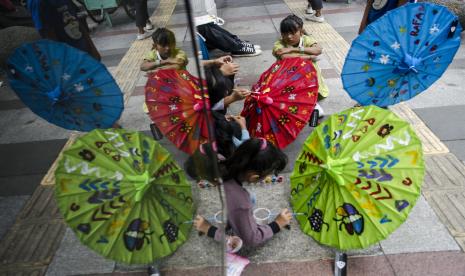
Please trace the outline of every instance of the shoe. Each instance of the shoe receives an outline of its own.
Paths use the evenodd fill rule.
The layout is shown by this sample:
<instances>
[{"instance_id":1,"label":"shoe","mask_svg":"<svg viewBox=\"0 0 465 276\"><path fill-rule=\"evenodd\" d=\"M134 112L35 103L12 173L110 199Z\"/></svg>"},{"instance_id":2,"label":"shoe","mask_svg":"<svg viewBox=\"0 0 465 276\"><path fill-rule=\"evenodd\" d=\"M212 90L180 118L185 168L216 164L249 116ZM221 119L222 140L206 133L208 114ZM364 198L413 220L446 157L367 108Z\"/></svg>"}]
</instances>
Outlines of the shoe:
<instances>
[{"instance_id":1,"label":"shoe","mask_svg":"<svg viewBox=\"0 0 465 276\"><path fill-rule=\"evenodd\" d=\"M160 276L160 273L157 267L151 266L149 266L147 270L148 275L151 276Z\"/></svg>"},{"instance_id":2,"label":"shoe","mask_svg":"<svg viewBox=\"0 0 465 276\"><path fill-rule=\"evenodd\" d=\"M324 118L324 111L322 107L317 103L316 102L315 109L319 110L318 111L318 117L320 120L323 116Z\"/></svg>"},{"instance_id":3,"label":"shoe","mask_svg":"<svg viewBox=\"0 0 465 276\"><path fill-rule=\"evenodd\" d=\"M137 40L142 40L147 38L151 36L151 33L147 32L146 32L142 34L137 34Z\"/></svg>"},{"instance_id":4,"label":"shoe","mask_svg":"<svg viewBox=\"0 0 465 276\"><path fill-rule=\"evenodd\" d=\"M308 6L306 9L306 14L313 14L314 12L314 11L311 6Z\"/></svg>"},{"instance_id":5,"label":"shoe","mask_svg":"<svg viewBox=\"0 0 465 276\"><path fill-rule=\"evenodd\" d=\"M241 44L242 46L253 47L255 48L253 49L261 49L261 47L262 46L253 44L249 41L242 41Z\"/></svg>"},{"instance_id":6,"label":"shoe","mask_svg":"<svg viewBox=\"0 0 465 276\"><path fill-rule=\"evenodd\" d=\"M255 49L254 47L244 46L241 49L241 50L235 52L231 52L232 56L235 57L248 57L260 55L263 52L259 49Z\"/></svg>"},{"instance_id":7,"label":"shoe","mask_svg":"<svg viewBox=\"0 0 465 276\"><path fill-rule=\"evenodd\" d=\"M146 31L154 30L152 29L154 28L151 22L147 22L145 27L144 28L145 32Z\"/></svg>"},{"instance_id":8,"label":"shoe","mask_svg":"<svg viewBox=\"0 0 465 276\"><path fill-rule=\"evenodd\" d=\"M325 21L323 16L317 16L314 14L309 15L305 16L306 21L307 20L316 22L321 23Z\"/></svg>"}]
</instances>

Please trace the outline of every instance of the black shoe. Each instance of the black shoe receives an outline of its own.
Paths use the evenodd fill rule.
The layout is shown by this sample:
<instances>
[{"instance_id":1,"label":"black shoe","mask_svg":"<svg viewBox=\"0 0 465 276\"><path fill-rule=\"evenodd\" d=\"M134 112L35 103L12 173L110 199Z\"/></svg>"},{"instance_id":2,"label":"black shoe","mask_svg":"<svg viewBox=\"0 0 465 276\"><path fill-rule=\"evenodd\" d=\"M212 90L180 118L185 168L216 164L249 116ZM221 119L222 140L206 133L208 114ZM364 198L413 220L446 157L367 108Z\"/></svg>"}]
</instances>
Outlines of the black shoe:
<instances>
[{"instance_id":1,"label":"black shoe","mask_svg":"<svg viewBox=\"0 0 465 276\"><path fill-rule=\"evenodd\" d=\"M247 57L260 55L262 52L262 51L253 47L244 46L240 49L242 50L236 51L231 53L233 57Z\"/></svg>"},{"instance_id":2,"label":"black shoe","mask_svg":"<svg viewBox=\"0 0 465 276\"><path fill-rule=\"evenodd\" d=\"M249 41L241 41L241 44L244 48L244 46L247 47L252 47L256 50L261 50L261 46L259 45L254 44Z\"/></svg>"}]
</instances>

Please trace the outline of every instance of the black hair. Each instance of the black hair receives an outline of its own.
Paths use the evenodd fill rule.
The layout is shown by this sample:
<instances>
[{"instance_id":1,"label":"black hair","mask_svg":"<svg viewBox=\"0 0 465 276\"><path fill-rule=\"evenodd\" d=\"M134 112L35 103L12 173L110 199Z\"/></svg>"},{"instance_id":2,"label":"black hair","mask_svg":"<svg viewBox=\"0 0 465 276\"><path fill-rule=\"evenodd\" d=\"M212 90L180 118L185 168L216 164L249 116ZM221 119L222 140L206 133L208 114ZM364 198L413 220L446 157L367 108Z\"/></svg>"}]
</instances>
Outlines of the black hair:
<instances>
[{"instance_id":1,"label":"black hair","mask_svg":"<svg viewBox=\"0 0 465 276\"><path fill-rule=\"evenodd\" d=\"M154 44L162 46L170 46L171 50L172 51L173 51L176 45L176 41L174 33L170 30L166 28L162 27L163 28L157 28L153 34L152 35L152 39L154 43Z\"/></svg>"},{"instance_id":2,"label":"black hair","mask_svg":"<svg viewBox=\"0 0 465 276\"><path fill-rule=\"evenodd\" d=\"M213 106L225 97L231 94L233 89L234 85L233 81L229 78L223 75L220 69L216 66L210 66L205 68L205 73L208 89L210 102L211 106Z\"/></svg>"},{"instance_id":3,"label":"black hair","mask_svg":"<svg viewBox=\"0 0 465 276\"><path fill-rule=\"evenodd\" d=\"M214 173L214 162L217 162L216 153L213 148L211 144L207 143L200 145L199 149L198 149L186 160L184 164L184 168L187 174L198 181L202 179L205 179L211 182L216 182L214 178L215 178Z\"/></svg>"},{"instance_id":4,"label":"black hair","mask_svg":"<svg viewBox=\"0 0 465 276\"><path fill-rule=\"evenodd\" d=\"M234 120L227 121L224 114L212 110L212 116L214 120L215 139L217 143L218 147L218 153L222 154L224 157L229 158L232 154L234 152L235 148L233 141L233 136L240 140L242 135L241 126Z\"/></svg>"},{"instance_id":5,"label":"black hair","mask_svg":"<svg viewBox=\"0 0 465 276\"><path fill-rule=\"evenodd\" d=\"M281 21L280 26L280 30L281 34L284 34L295 33L298 31L303 29L303 20L299 17L294 14L290 14L292 15L289 15Z\"/></svg>"},{"instance_id":6,"label":"black hair","mask_svg":"<svg viewBox=\"0 0 465 276\"><path fill-rule=\"evenodd\" d=\"M271 143L261 138L253 138L244 142L236 149L231 157L221 162L220 165L221 173L224 180L243 177L247 171L252 171L257 173L260 177L264 177L267 175L272 173L277 174L285 168L288 160L286 155L279 149ZM264 142L267 145L262 149Z\"/></svg>"}]
</instances>

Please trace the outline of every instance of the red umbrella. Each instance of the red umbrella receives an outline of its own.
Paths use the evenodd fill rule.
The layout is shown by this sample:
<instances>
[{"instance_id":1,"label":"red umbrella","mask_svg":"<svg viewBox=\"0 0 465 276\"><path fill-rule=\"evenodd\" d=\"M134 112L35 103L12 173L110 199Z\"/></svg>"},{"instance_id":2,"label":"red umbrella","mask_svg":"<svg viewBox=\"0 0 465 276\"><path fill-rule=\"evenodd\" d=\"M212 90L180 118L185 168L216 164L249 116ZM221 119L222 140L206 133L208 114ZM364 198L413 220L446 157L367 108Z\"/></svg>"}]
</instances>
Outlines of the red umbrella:
<instances>
[{"instance_id":1,"label":"red umbrella","mask_svg":"<svg viewBox=\"0 0 465 276\"><path fill-rule=\"evenodd\" d=\"M284 148L290 143L295 140L300 131L302 130L310 118L316 103L318 95L318 88L317 73L310 60L298 58L290 58L278 61L262 74L259 80L252 88L253 93L245 100L243 109L241 115L247 118L249 134L253 137L263 137L280 148Z\"/></svg>"},{"instance_id":2,"label":"red umbrella","mask_svg":"<svg viewBox=\"0 0 465 276\"><path fill-rule=\"evenodd\" d=\"M149 112L150 117L160 130L176 147L189 154L192 154L197 149L200 144L208 141L208 120L212 118L209 110L208 113L208 119L203 110L204 104L199 86L200 80L184 70L165 69L167 70L159 70L150 74L145 89L146 102ZM208 94L205 93L206 100L207 110L210 109L209 105Z\"/></svg>"}]
</instances>

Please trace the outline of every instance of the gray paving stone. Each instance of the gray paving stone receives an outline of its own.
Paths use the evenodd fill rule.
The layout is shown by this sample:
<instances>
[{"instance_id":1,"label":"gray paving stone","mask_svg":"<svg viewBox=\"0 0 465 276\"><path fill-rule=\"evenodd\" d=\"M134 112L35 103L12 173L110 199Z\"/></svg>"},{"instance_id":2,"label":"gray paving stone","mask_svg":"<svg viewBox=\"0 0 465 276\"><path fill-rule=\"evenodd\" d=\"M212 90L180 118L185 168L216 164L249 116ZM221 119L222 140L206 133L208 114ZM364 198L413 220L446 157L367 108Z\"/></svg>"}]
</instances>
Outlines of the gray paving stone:
<instances>
[{"instance_id":1,"label":"gray paving stone","mask_svg":"<svg viewBox=\"0 0 465 276\"><path fill-rule=\"evenodd\" d=\"M449 106L426 108L419 108L414 110L427 126L442 140L456 140L465 139L465 119L463 115L465 112L465 105L453 105Z\"/></svg>"},{"instance_id":2,"label":"gray paving stone","mask_svg":"<svg viewBox=\"0 0 465 276\"><path fill-rule=\"evenodd\" d=\"M14 196L27 195L31 195L40 183L41 179L44 177L45 173L40 174L26 175L10 176L0 177L0 196Z\"/></svg>"},{"instance_id":3,"label":"gray paving stone","mask_svg":"<svg viewBox=\"0 0 465 276\"><path fill-rule=\"evenodd\" d=\"M363 15L363 10L362 10L358 12L345 12L341 15L340 13L332 14L325 14L324 10L324 8L322 12L327 22L328 23L334 28L342 27L353 26L358 28L360 22ZM341 20L341 16L344 16L344 20Z\"/></svg>"},{"instance_id":4,"label":"gray paving stone","mask_svg":"<svg viewBox=\"0 0 465 276\"><path fill-rule=\"evenodd\" d=\"M80 243L71 229L67 228L62 241L51 263L48 268L46 275L51 276L60 276L82 274L112 273L116 262L107 260Z\"/></svg>"},{"instance_id":5,"label":"gray paving stone","mask_svg":"<svg viewBox=\"0 0 465 276\"><path fill-rule=\"evenodd\" d=\"M424 181L423 190L432 191L438 191L451 190L456 191L461 190L465 190L465 166L457 158L454 154L449 153L447 154L441 154L427 155L424 157L425 163L425 168L426 168Z\"/></svg>"},{"instance_id":6,"label":"gray paving stone","mask_svg":"<svg viewBox=\"0 0 465 276\"><path fill-rule=\"evenodd\" d=\"M442 251L460 250L460 248L447 230L437 217L433 210L422 196L421 196L412 210L406 222L402 225L385 240L380 242L382 250L386 254L395 254L419 252Z\"/></svg>"},{"instance_id":7,"label":"gray paving stone","mask_svg":"<svg viewBox=\"0 0 465 276\"><path fill-rule=\"evenodd\" d=\"M225 19L227 23L229 19L236 18L240 18L252 16L260 16L269 15L268 11L263 4L261 4L256 6L240 7L226 7L219 10L219 16L224 19Z\"/></svg>"},{"instance_id":8,"label":"gray paving stone","mask_svg":"<svg viewBox=\"0 0 465 276\"><path fill-rule=\"evenodd\" d=\"M291 14L291 12L287 5L283 3L278 3L276 4L265 4L265 8L267 9L269 15L274 16L272 15L287 13L287 14Z\"/></svg>"},{"instance_id":9,"label":"gray paving stone","mask_svg":"<svg viewBox=\"0 0 465 276\"><path fill-rule=\"evenodd\" d=\"M276 31L271 21L268 17L264 19L260 19L247 21L247 24L243 24L243 22L237 22L227 21L223 27L228 30L233 31L237 36L245 35L249 35L265 33L275 33Z\"/></svg>"},{"instance_id":10,"label":"gray paving stone","mask_svg":"<svg viewBox=\"0 0 465 276\"><path fill-rule=\"evenodd\" d=\"M1 241L6 233L14 223L17 215L29 197L30 196L11 196L7 197L1 196L0 199L0 210L3 210L0 213L0 239Z\"/></svg>"},{"instance_id":11,"label":"gray paving stone","mask_svg":"<svg viewBox=\"0 0 465 276\"><path fill-rule=\"evenodd\" d=\"M465 139L461 139L463 140L445 141L444 140L444 144L449 148L450 152L457 156L461 161L465 162Z\"/></svg>"}]
</instances>

